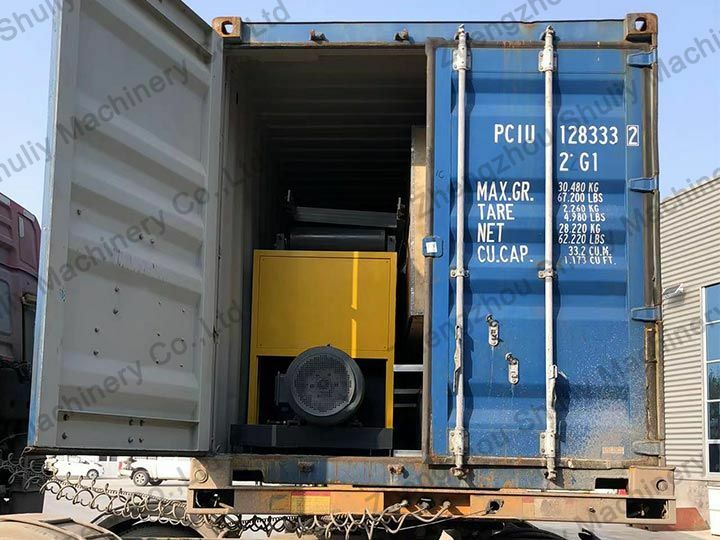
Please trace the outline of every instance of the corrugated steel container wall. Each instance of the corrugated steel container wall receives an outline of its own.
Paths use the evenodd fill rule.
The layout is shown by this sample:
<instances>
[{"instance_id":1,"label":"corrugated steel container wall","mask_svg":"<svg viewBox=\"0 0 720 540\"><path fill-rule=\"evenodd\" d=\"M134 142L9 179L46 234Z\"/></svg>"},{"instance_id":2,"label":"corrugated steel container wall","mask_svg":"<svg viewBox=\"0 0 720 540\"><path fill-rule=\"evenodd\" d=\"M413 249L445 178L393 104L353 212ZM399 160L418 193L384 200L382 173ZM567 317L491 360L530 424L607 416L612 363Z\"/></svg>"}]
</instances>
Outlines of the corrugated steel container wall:
<instances>
[{"instance_id":1,"label":"corrugated steel container wall","mask_svg":"<svg viewBox=\"0 0 720 540\"><path fill-rule=\"evenodd\" d=\"M701 184L664 200L661 207L662 277L665 288L672 288L682 285L682 294L666 299L663 305L664 323L666 454L668 465L677 467L677 479L706 480L703 391L704 377L702 288L720 282L720 235L716 234L720 226L720 180L716 179ZM679 501L679 505L703 505L701 500Z\"/></svg>"}]
</instances>

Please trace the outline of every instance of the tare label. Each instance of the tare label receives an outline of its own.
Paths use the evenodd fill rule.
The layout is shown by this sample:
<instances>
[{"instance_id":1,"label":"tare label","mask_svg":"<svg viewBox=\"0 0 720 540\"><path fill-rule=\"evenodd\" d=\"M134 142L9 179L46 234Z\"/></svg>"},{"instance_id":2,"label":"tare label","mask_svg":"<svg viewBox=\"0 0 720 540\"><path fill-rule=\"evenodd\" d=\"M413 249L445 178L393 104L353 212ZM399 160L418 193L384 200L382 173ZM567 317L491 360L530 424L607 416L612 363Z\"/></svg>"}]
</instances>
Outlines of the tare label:
<instances>
[{"instance_id":1,"label":"tare label","mask_svg":"<svg viewBox=\"0 0 720 540\"><path fill-rule=\"evenodd\" d=\"M507 242L508 230L516 220L516 212L520 206L533 203L534 199L531 195L529 181L500 181L479 181L476 190L476 202L479 215L476 256L481 263L522 263L529 260L529 248L527 244L516 244Z\"/></svg>"}]
</instances>

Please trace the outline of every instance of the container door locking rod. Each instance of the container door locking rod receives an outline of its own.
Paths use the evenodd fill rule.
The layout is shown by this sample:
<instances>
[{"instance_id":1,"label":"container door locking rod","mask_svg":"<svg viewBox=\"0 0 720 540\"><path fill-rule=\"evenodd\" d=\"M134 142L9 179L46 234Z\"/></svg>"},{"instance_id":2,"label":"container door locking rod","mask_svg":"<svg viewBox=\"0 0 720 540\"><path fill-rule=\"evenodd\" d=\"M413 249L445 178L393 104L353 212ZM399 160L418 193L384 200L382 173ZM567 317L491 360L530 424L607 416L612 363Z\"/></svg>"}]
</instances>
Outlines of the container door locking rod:
<instances>
[{"instance_id":1,"label":"container door locking rod","mask_svg":"<svg viewBox=\"0 0 720 540\"><path fill-rule=\"evenodd\" d=\"M554 101L553 92L554 72L556 68L554 42L554 29L549 25L541 38L544 42L544 48L539 55L539 71L544 72L545 78L545 233L544 269L539 272L539 278L544 280L545 294L545 356L546 378L546 429L541 435L541 454L546 458L546 478L551 481L556 480L556 436L557 422L555 389L557 377L557 367L554 361L554 303L553 292L555 272L553 265L553 250L554 230L553 197L554 145Z\"/></svg>"},{"instance_id":2,"label":"container door locking rod","mask_svg":"<svg viewBox=\"0 0 720 540\"><path fill-rule=\"evenodd\" d=\"M454 476L461 478L466 475L465 462L465 453L468 446L467 435L464 425L464 410L465 406L463 362L464 314L464 281L468 274L464 264L465 194L466 102L466 82L467 72L470 68L470 56L467 44L467 35L464 25L460 25L457 36L458 47L453 54L453 69L458 72L458 120L456 218L456 268L451 271L451 277L456 283L456 315L454 365L454 383L456 416L455 427L449 433L449 447L455 459L455 465L452 470Z\"/></svg>"}]
</instances>

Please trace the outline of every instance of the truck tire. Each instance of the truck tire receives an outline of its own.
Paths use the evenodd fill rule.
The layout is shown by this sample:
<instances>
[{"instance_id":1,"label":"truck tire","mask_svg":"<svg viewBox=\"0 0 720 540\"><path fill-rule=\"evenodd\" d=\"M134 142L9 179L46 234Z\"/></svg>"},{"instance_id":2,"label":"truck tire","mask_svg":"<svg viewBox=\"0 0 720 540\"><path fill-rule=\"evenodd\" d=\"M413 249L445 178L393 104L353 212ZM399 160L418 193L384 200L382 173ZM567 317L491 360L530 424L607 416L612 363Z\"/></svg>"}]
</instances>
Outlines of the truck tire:
<instances>
[{"instance_id":1,"label":"truck tire","mask_svg":"<svg viewBox=\"0 0 720 540\"><path fill-rule=\"evenodd\" d=\"M93 520L94 524L103 527L124 539L147 538L216 538L217 534L213 531L209 529L198 530L180 525L163 524L159 523L151 522L138 523L138 520L108 514L99 516ZM131 507L131 512L140 511L139 507Z\"/></svg>"},{"instance_id":2,"label":"truck tire","mask_svg":"<svg viewBox=\"0 0 720 540\"><path fill-rule=\"evenodd\" d=\"M152 486L159 486L164 481L161 479L152 479L154 480L150 480L149 483Z\"/></svg>"},{"instance_id":3,"label":"truck tire","mask_svg":"<svg viewBox=\"0 0 720 540\"><path fill-rule=\"evenodd\" d=\"M132 474L131 478L134 484L139 487L143 487L147 486L150 482L150 475L146 470L142 469L137 469Z\"/></svg>"}]
</instances>

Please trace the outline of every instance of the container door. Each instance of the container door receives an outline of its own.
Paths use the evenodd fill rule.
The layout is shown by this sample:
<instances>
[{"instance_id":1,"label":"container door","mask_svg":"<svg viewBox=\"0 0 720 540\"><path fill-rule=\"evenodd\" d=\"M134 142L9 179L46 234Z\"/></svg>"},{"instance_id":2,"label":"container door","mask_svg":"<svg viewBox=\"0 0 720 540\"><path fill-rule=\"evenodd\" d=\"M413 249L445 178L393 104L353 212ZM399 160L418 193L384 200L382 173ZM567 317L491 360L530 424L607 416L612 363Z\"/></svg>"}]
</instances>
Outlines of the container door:
<instances>
[{"instance_id":1,"label":"container door","mask_svg":"<svg viewBox=\"0 0 720 540\"><path fill-rule=\"evenodd\" d=\"M217 206L222 78L222 44L207 25L179 1L67 0L55 20L55 70L49 141L53 158L47 170L29 445L59 453L73 449L89 453L207 452L210 446L217 245Z\"/></svg>"},{"instance_id":2,"label":"container door","mask_svg":"<svg viewBox=\"0 0 720 540\"><path fill-rule=\"evenodd\" d=\"M554 296L555 360L558 370L556 395L558 459L572 458L578 466L595 462L643 462L648 431L644 330L656 313L646 307L652 300L653 254L645 235L652 225L652 186L653 114L649 104L650 70L629 60L632 50L559 47L554 86L554 267L556 271ZM544 261L545 86L538 64L542 29L537 25L537 47L472 48L472 66L467 76L467 175L465 197L465 300L464 362L465 370L465 425L468 435L467 459L482 463L541 465L540 435L546 430L545 306L544 283L538 276ZM458 73L453 70L452 49L440 48L435 51L435 117L434 236L444 243L441 257L432 260L432 434L429 453L435 461L449 460L449 432L455 427L454 356L455 344L455 261L458 116ZM570 25L556 26L558 42L583 39L562 34ZM636 54L640 65L648 55Z\"/></svg>"}]
</instances>

